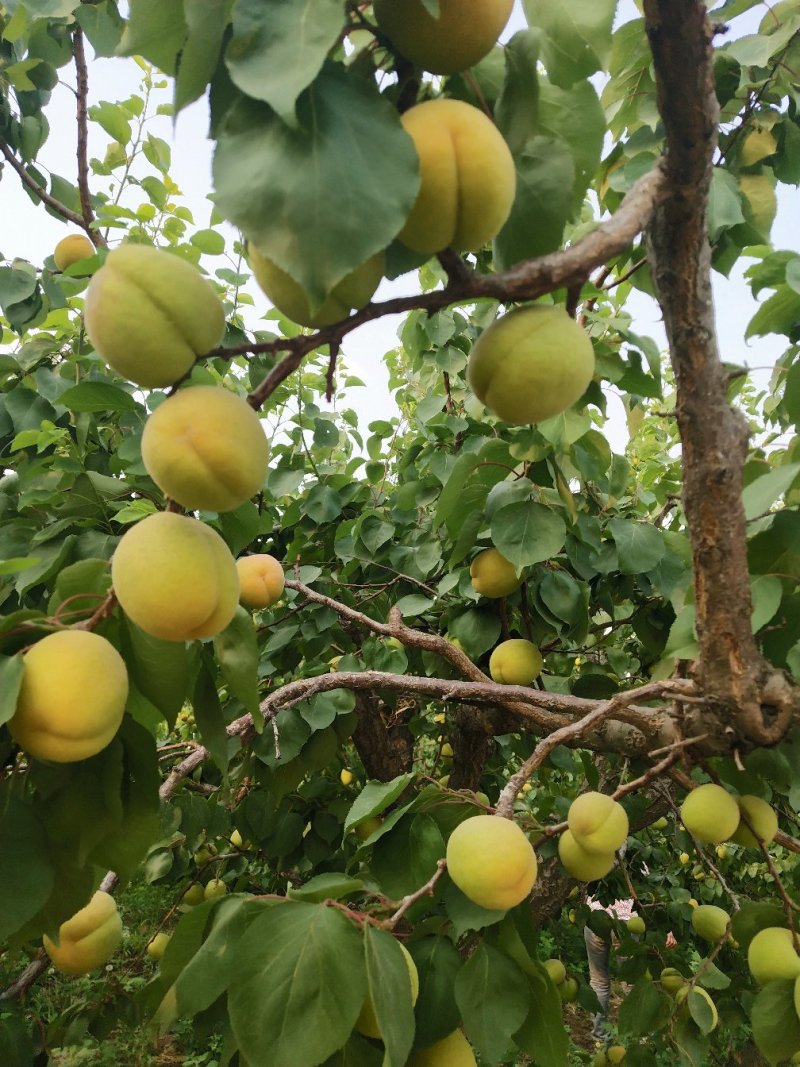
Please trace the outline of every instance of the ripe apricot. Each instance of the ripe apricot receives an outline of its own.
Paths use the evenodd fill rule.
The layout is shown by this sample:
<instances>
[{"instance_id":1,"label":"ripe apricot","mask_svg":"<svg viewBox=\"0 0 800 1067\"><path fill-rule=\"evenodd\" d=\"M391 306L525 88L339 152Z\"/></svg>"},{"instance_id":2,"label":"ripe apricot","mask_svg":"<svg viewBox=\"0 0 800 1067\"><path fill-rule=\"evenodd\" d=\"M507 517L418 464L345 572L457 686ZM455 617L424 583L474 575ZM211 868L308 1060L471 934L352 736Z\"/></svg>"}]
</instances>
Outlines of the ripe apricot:
<instances>
[{"instance_id":1,"label":"ripe apricot","mask_svg":"<svg viewBox=\"0 0 800 1067\"><path fill-rule=\"evenodd\" d=\"M472 1048L466 1038L460 1030L456 1030L442 1040L427 1048L418 1051L414 1054L409 1062L409 1067L478 1067Z\"/></svg>"},{"instance_id":2,"label":"ripe apricot","mask_svg":"<svg viewBox=\"0 0 800 1067\"><path fill-rule=\"evenodd\" d=\"M283 567L274 557L262 553L241 557L236 562L240 585L240 602L246 607L256 609L270 607L280 599L284 591L285 579Z\"/></svg>"},{"instance_id":3,"label":"ripe apricot","mask_svg":"<svg viewBox=\"0 0 800 1067\"><path fill-rule=\"evenodd\" d=\"M623 806L608 795L597 792L587 792L577 797L570 807L567 821L571 832L577 844L587 852L606 855L615 852L627 838L629 826L628 818Z\"/></svg>"},{"instance_id":4,"label":"ripe apricot","mask_svg":"<svg viewBox=\"0 0 800 1067\"><path fill-rule=\"evenodd\" d=\"M528 839L516 823L493 815L476 815L459 824L451 834L447 846L448 871L453 881L467 897L480 906L492 910L504 910L514 907L527 897L537 877L537 863L534 851Z\"/></svg>"},{"instance_id":5,"label":"ripe apricot","mask_svg":"<svg viewBox=\"0 0 800 1067\"><path fill-rule=\"evenodd\" d=\"M721 786L708 782L692 790L685 799L681 807L681 819L687 830L703 843L718 843L729 839L737 829L740 819L740 812L736 799Z\"/></svg>"},{"instance_id":6,"label":"ripe apricot","mask_svg":"<svg viewBox=\"0 0 800 1067\"><path fill-rule=\"evenodd\" d=\"M227 626L235 614L239 596L238 575L233 557L219 534L196 519L163 511L149 516L129 529L122 537L112 559L112 579L117 598L125 614L142 629L154 636L175 641L212 637Z\"/></svg>"},{"instance_id":7,"label":"ripe apricot","mask_svg":"<svg viewBox=\"0 0 800 1067\"><path fill-rule=\"evenodd\" d=\"M490 52L507 22L513 5L513 0L439 0L438 16L432 16L421 0L375 0L373 10L379 27L390 40L394 48L415 65L433 73L449 74L461 71L477 63Z\"/></svg>"},{"instance_id":8,"label":"ripe apricot","mask_svg":"<svg viewBox=\"0 0 800 1067\"><path fill-rule=\"evenodd\" d=\"M570 830L566 830L560 836L558 846L559 857L563 865L570 874L580 881L587 882L593 881L603 877L612 869L615 859L614 852L606 854L588 852L579 845Z\"/></svg>"},{"instance_id":9,"label":"ripe apricot","mask_svg":"<svg viewBox=\"0 0 800 1067\"><path fill-rule=\"evenodd\" d=\"M347 318L353 310L360 309L369 303L383 276L385 268L385 257L383 252L373 255L338 282L320 307L312 311L307 295L300 285L288 274L249 244L248 249L248 261L258 284L273 305L283 314L294 322L307 327L322 328Z\"/></svg>"},{"instance_id":10,"label":"ripe apricot","mask_svg":"<svg viewBox=\"0 0 800 1067\"><path fill-rule=\"evenodd\" d=\"M82 234L72 234L58 241L53 253L54 260L58 270L63 271L73 264L87 258L94 256L96 252L95 246L89 238Z\"/></svg>"},{"instance_id":11,"label":"ripe apricot","mask_svg":"<svg viewBox=\"0 0 800 1067\"><path fill-rule=\"evenodd\" d=\"M543 660L538 647L530 641L522 639L511 639L503 642L494 649L490 658L489 668L492 679L499 683L527 686L542 672Z\"/></svg>"},{"instance_id":12,"label":"ripe apricot","mask_svg":"<svg viewBox=\"0 0 800 1067\"><path fill-rule=\"evenodd\" d=\"M514 566L496 549L490 548L479 553L473 560L470 567L470 576L473 586L478 593L489 598L495 598L505 596L515 591L521 583L521 578L517 576Z\"/></svg>"},{"instance_id":13,"label":"ripe apricot","mask_svg":"<svg viewBox=\"0 0 800 1067\"><path fill-rule=\"evenodd\" d=\"M514 163L507 144L493 123L482 111L462 101L441 98L417 104L402 115L402 125L413 141L419 158L421 182L419 193L398 239L414 251L431 254L450 247L460 250L478 250L497 234L508 217L515 197L516 177Z\"/></svg>"},{"instance_id":14,"label":"ripe apricot","mask_svg":"<svg viewBox=\"0 0 800 1067\"><path fill-rule=\"evenodd\" d=\"M23 678L15 713L8 725L13 737L29 754L39 759L62 763L86 759L105 749L121 725L128 693L128 677L123 658L106 639L90 631L64 630L49 635L38 642L25 654Z\"/></svg>"},{"instance_id":15,"label":"ripe apricot","mask_svg":"<svg viewBox=\"0 0 800 1067\"><path fill-rule=\"evenodd\" d=\"M88 904L60 926L57 944L46 935L43 939L44 948L56 968L63 973L70 975L85 974L103 965L111 958L122 938L122 923L114 898L104 891L96 891Z\"/></svg>"},{"instance_id":16,"label":"ripe apricot","mask_svg":"<svg viewBox=\"0 0 800 1067\"><path fill-rule=\"evenodd\" d=\"M182 390L161 403L146 421L141 443L141 454L147 472L165 494L189 510L202 509L224 512L237 508L262 489L267 470L269 447L258 416L246 400L223 388L211 386L196 386Z\"/></svg>"},{"instance_id":17,"label":"ripe apricot","mask_svg":"<svg viewBox=\"0 0 800 1067\"><path fill-rule=\"evenodd\" d=\"M759 839L765 844L771 843L778 831L778 816L772 807L765 801L758 797L749 795L737 798L738 807L753 827L755 835L741 819L737 829L730 839L734 843L753 848L758 848Z\"/></svg>"},{"instance_id":18,"label":"ripe apricot","mask_svg":"<svg viewBox=\"0 0 800 1067\"><path fill-rule=\"evenodd\" d=\"M511 311L485 329L473 347L468 364L468 381L477 398L498 417L511 424L537 423L566 411L582 396L592 379L595 367L594 350L587 334L560 306L528 305Z\"/></svg>"},{"instance_id":19,"label":"ripe apricot","mask_svg":"<svg viewBox=\"0 0 800 1067\"><path fill-rule=\"evenodd\" d=\"M223 307L214 289L194 265L169 252L146 245L123 244L109 254L103 267L93 277L86 293L85 322L88 335L99 355L122 376L146 388L164 387L173 384L190 370L197 356L208 352L221 341L225 326Z\"/></svg>"}]
</instances>

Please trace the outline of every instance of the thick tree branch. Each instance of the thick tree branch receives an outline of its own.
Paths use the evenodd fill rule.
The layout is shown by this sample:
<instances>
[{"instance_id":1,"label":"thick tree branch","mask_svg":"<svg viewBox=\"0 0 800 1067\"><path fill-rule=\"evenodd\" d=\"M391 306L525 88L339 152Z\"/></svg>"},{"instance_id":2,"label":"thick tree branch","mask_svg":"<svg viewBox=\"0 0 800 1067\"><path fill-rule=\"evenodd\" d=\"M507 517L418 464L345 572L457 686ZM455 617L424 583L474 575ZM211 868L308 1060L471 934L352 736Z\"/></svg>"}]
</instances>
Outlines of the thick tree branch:
<instances>
[{"instance_id":1,"label":"thick tree branch","mask_svg":"<svg viewBox=\"0 0 800 1067\"><path fill-rule=\"evenodd\" d=\"M649 252L677 383L676 413L681 436L684 483L683 499L693 551L697 635L700 648L699 681L706 694L724 709L723 720L757 744L775 743L784 734L792 715L793 696L765 711L762 690L766 674L751 631L751 601L746 552L745 520L741 497L748 433L745 418L726 401L727 375L718 355L710 278L711 254L707 231L707 208L719 115L712 70L711 28L703 0L645 0L646 26L654 60L659 108L666 132L666 194L660 199L648 229Z\"/></svg>"}]
</instances>

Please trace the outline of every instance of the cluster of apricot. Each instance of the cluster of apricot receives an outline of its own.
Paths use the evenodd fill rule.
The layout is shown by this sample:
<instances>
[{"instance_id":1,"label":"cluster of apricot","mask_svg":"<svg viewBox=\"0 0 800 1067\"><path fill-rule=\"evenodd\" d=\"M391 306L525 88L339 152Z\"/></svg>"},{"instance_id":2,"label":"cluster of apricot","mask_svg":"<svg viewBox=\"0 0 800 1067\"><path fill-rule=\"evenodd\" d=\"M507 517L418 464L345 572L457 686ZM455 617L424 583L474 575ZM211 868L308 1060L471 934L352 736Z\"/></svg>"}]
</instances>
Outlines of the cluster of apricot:
<instances>
[{"instance_id":1,"label":"cluster of apricot","mask_svg":"<svg viewBox=\"0 0 800 1067\"><path fill-rule=\"evenodd\" d=\"M603 877L613 868L616 852L627 839L629 828L628 816L622 805L606 794L592 791L580 795L571 805L567 817L568 828L560 835L558 848L560 860L570 874L581 881L592 881Z\"/></svg>"}]
</instances>

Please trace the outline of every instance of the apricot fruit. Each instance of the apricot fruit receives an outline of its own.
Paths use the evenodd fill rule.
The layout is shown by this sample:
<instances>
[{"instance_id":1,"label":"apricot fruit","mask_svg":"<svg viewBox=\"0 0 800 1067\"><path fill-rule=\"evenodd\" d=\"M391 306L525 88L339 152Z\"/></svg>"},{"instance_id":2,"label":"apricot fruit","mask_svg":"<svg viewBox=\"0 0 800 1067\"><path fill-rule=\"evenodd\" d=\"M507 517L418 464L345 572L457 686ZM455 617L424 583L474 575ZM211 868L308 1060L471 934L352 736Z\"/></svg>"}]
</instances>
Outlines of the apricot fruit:
<instances>
[{"instance_id":1,"label":"apricot fruit","mask_svg":"<svg viewBox=\"0 0 800 1067\"><path fill-rule=\"evenodd\" d=\"M511 639L503 642L494 649L490 658L489 668L492 679L500 683L527 686L542 672L543 660L538 647L530 641L522 639Z\"/></svg>"},{"instance_id":2,"label":"apricot fruit","mask_svg":"<svg viewBox=\"0 0 800 1067\"><path fill-rule=\"evenodd\" d=\"M626 1051L625 1047L618 1045L612 1045L606 1051L606 1057L609 1064L614 1065L620 1064L626 1058Z\"/></svg>"},{"instance_id":3,"label":"apricot fruit","mask_svg":"<svg viewBox=\"0 0 800 1067\"><path fill-rule=\"evenodd\" d=\"M246 400L223 388L212 386L195 386L180 391L161 403L146 421L141 441L142 460L149 475L165 494L189 510L203 509L224 513L237 508L261 490L266 477L269 448L259 417Z\"/></svg>"},{"instance_id":4,"label":"apricot fruit","mask_svg":"<svg viewBox=\"0 0 800 1067\"><path fill-rule=\"evenodd\" d=\"M719 942L726 934L730 920L730 916L728 912L719 907L711 905L698 905L692 912L691 921L694 931L702 938L713 943Z\"/></svg>"},{"instance_id":5,"label":"apricot fruit","mask_svg":"<svg viewBox=\"0 0 800 1067\"><path fill-rule=\"evenodd\" d=\"M240 601L244 606L254 609L266 608L275 604L283 594L285 583L285 577L282 565L273 557L267 554L253 554L248 556L240 557L236 562L240 585Z\"/></svg>"},{"instance_id":6,"label":"apricot fruit","mask_svg":"<svg viewBox=\"0 0 800 1067\"><path fill-rule=\"evenodd\" d=\"M347 768L343 768L340 773L339 777L342 785L347 786L351 784L355 779L353 772Z\"/></svg>"},{"instance_id":7,"label":"apricot fruit","mask_svg":"<svg viewBox=\"0 0 800 1067\"><path fill-rule=\"evenodd\" d=\"M439 0L438 17L432 17L422 0L375 0L373 8L378 25L397 51L417 67L438 74L452 74L473 66L491 51L507 22L513 5L513 0Z\"/></svg>"},{"instance_id":8,"label":"apricot fruit","mask_svg":"<svg viewBox=\"0 0 800 1067\"><path fill-rule=\"evenodd\" d=\"M730 840L735 843L746 847L759 848L759 839L765 844L769 844L774 838L778 830L778 815L769 804L761 798L750 795L745 795L737 799L740 812L744 814L752 826L755 834L750 830L742 819Z\"/></svg>"},{"instance_id":9,"label":"apricot fruit","mask_svg":"<svg viewBox=\"0 0 800 1067\"><path fill-rule=\"evenodd\" d=\"M588 852L579 845L570 830L566 830L560 836L558 846L559 857L562 864L570 875L583 882L591 882L603 877L612 869L615 861L615 856L613 852L606 854Z\"/></svg>"},{"instance_id":10,"label":"apricot fruit","mask_svg":"<svg viewBox=\"0 0 800 1067\"><path fill-rule=\"evenodd\" d=\"M87 333L98 354L123 377L147 389L172 385L190 370L197 356L208 352L222 340L225 327L223 306L212 286L194 265L169 252L146 245L123 244L109 254L104 265L93 277L87 290L84 315Z\"/></svg>"},{"instance_id":11,"label":"apricot fruit","mask_svg":"<svg viewBox=\"0 0 800 1067\"><path fill-rule=\"evenodd\" d=\"M567 974L566 969L562 961L558 959L549 959L544 961L543 965L554 985L558 986L566 980Z\"/></svg>"},{"instance_id":12,"label":"apricot fruit","mask_svg":"<svg viewBox=\"0 0 800 1067\"><path fill-rule=\"evenodd\" d=\"M719 785L709 783L700 786L691 791L681 805L681 819L686 829L701 842L715 844L729 839L738 828L740 817L739 808L735 798Z\"/></svg>"},{"instance_id":13,"label":"apricot fruit","mask_svg":"<svg viewBox=\"0 0 800 1067\"><path fill-rule=\"evenodd\" d=\"M207 883L204 889L204 898L206 901L223 897L228 893L228 887L220 878L214 878Z\"/></svg>"},{"instance_id":14,"label":"apricot fruit","mask_svg":"<svg viewBox=\"0 0 800 1067\"><path fill-rule=\"evenodd\" d=\"M381 1034L372 999L368 992L355 1025L355 1029L365 1036L380 1039ZM416 1003L419 992L419 978L417 969L413 959L403 944L398 942L400 948L403 954L409 975L412 1007Z\"/></svg>"},{"instance_id":15,"label":"apricot fruit","mask_svg":"<svg viewBox=\"0 0 800 1067\"><path fill-rule=\"evenodd\" d=\"M492 910L504 910L514 907L528 896L537 878L537 862L533 847L519 826L512 821L492 815L477 815L467 819L458 825L449 837L446 854L449 874L453 881L470 900L484 908Z\"/></svg>"},{"instance_id":16,"label":"apricot fruit","mask_svg":"<svg viewBox=\"0 0 800 1067\"><path fill-rule=\"evenodd\" d=\"M46 935L43 939L44 948L57 970L69 975L86 974L106 964L122 941L122 923L114 898L105 892L98 890L92 897L88 904L60 926L57 944Z\"/></svg>"},{"instance_id":17,"label":"apricot fruit","mask_svg":"<svg viewBox=\"0 0 800 1067\"><path fill-rule=\"evenodd\" d=\"M576 979L570 977L565 980L558 988L560 998L563 1003L573 1003L577 998L578 991L579 987Z\"/></svg>"},{"instance_id":18,"label":"apricot fruit","mask_svg":"<svg viewBox=\"0 0 800 1067\"><path fill-rule=\"evenodd\" d=\"M181 903L188 907L193 907L203 902L204 898L204 887L199 883L194 883L185 891L181 899Z\"/></svg>"},{"instance_id":19,"label":"apricot fruit","mask_svg":"<svg viewBox=\"0 0 800 1067\"><path fill-rule=\"evenodd\" d=\"M644 920L641 916L632 916L627 923L627 929L630 934L637 936L643 935L646 931L646 924Z\"/></svg>"},{"instance_id":20,"label":"apricot fruit","mask_svg":"<svg viewBox=\"0 0 800 1067\"><path fill-rule=\"evenodd\" d=\"M25 654L23 676L15 714L8 723L12 735L21 747L33 757L60 763L80 761L97 754L109 744L121 725L128 693L128 677L123 658L106 639L90 631L62 630L44 637Z\"/></svg>"},{"instance_id":21,"label":"apricot fruit","mask_svg":"<svg viewBox=\"0 0 800 1067\"><path fill-rule=\"evenodd\" d=\"M489 598L497 598L506 596L515 591L521 583L521 579L517 574L513 565L496 548L489 548L479 553L472 562L470 568L470 576L473 587L478 593Z\"/></svg>"},{"instance_id":22,"label":"apricot fruit","mask_svg":"<svg viewBox=\"0 0 800 1067\"><path fill-rule=\"evenodd\" d=\"M90 258L96 254L96 247L88 237L82 234L73 234L61 239L57 244L53 253L55 264L59 271L64 271L70 266L84 259Z\"/></svg>"},{"instance_id":23,"label":"apricot fruit","mask_svg":"<svg viewBox=\"0 0 800 1067\"><path fill-rule=\"evenodd\" d=\"M520 425L540 422L566 411L583 395L591 381L595 370L594 350L588 335L560 306L528 305L516 309L498 319L484 330L472 349L467 372L470 386L477 397L489 410L507 423Z\"/></svg>"},{"instance_id":24,"label":"apricot fruit","mask_svg":"<svg viewBox=\"0 0 800 1067\"><path fill-rule=\"evenodd\" d=\"M409 1061L409 1067L478 1067L472 1048L466 1038L460 1030L456 1030L442 1040L427 1048L417 1051Z\"/></svg>"},{"instance_id":25,"label":"apricot fruit","mask_svg":"<svg viewBox=\"0 0 800 1067\"><path fill-rule=\"evenodd\" d=\"M163 956L169 943L171 935L164 931L160 931L153 937L147 945L145 951L148 957L158 962Z\"/></svg>"},{"instance_id":26,"label":"apricot fruit","mask_svg":"<svg viewBox=\"0 0 800 1067\"><path fill-rule=\"evenodd\" d=\"M773 980L784 979L795 979L800 977L800 956L796 950L792 933L788 929L777 927L767 927L756 934L751 941L748 951L748 966L755 980L761 985Z\"/></svg>"},{"instance_id":27,"label":"apricot fruit","mask_svg":"<svg viewBox=\"0 0 800 1067\"><path fill-rule=\"evenodd\" d=\"M659 981L662 987L669 993L675 993L686 985L686 980L684 976L674 968L668 967L662 970Z\"/></svg>"},{"instance_id":28,"label":"apricot fruit","mask_svg":"<svg viewBox=\"0 0 800 1067\"><path fill-rule=\"evenodd\" d=\"M353 310L359 310L369 303L383 276L385 269L385 256L383 252L375 254L357 267L336 284L323 303L316 310L312 310L307 295L299 283L251 245L248 245L248 260L258 285L277 310L297 324L308 327L320 328L339 322L348 317Z\"/></svg>"},{"instance_id":29,"label":"apricot fruit","mask_svg":"<svg viewBox=\"0 0 800 1067\"><path fill-rule=\"evenodd\" d=\"M153 636L174 641L213 637L228 625L236 612L239 596L239 582L235 563L224 541L216 532L196 519L163 511L149 516L129 529L122 537L112 559L112 581L117 598L125 614L142 629Z\"/></svg>"},{"instance_id":30,"label":"apricot fruit","mask_svg":"<svg viewBox=\"0 0 800 1067\"><path fill-rule=\"evenodd\" d=\"M480 249L499 232L509 215L515 198L516 178L514 162L507 144L491 120L478 108L458 100L441 98L417 104L402 115L402 125L413 141L419 158L421 182L419 192L404 226L398 236L400 241L415 252L434 254L448 247L464 251Z\"/></svg>"},{"instance_id":31,"label":"apricot fruit","mask_svg":"<svg viewBox=\"0 0 800 1067\"><path fill-rule=\"evenodd\" d=\"M612 854L624 843L628 836L629 824L627 814L622 806L610 796L597 792L587 792L577 797L570 807L567 818L569 829L577 844L586 852L605 855Z\"/></svg>"}]
</instances>

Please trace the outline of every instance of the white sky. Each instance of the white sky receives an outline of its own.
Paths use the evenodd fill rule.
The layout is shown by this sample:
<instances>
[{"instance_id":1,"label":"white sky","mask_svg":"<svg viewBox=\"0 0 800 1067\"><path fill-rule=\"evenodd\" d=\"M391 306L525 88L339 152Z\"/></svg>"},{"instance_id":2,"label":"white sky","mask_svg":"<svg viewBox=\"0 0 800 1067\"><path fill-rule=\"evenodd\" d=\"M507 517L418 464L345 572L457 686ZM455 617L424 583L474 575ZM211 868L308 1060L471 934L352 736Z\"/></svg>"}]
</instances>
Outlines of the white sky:
<instances>
[{"instance_id":1,"label":"white sky","mask_svg":"<svg viewBox=\"0 0 800 1067\"><path fill-rule=\"evenodd\" d=\"M207 139L207 103L202 99L180 114L174 130L169 119L158 119L149 128L169 142L172 149L171 175L181 188L198 228L208 224L211 208L209 200L212 143ZM353 390L347 401L358 412L363 432L373 419L392 417L397 412L387 388L387 374L380 357L395 344L401 316L388 316L361 327L346 338L343 349L349 370L363 379L368 388ZM0 185L0 259L22 258L39 265L70 228L32 204L10 167L5 167ZM714 283L720 346L723 358L728 362L769 368L785 348L782 338L773 336L744 343L744 332L756 306L741 276L746 263L736 267L729 280L715 274ZM37 165L75 181L75 148L74 95L61 85L55 90L48 114L51 131ZM141 72L132 60L107 59L90 62L90 101L117 101L138 90ZM780 186L778 216L772 232L778 247L800 249L800 218L795 208L796 190ZM629 303L637 332L652 335L663 348L665 341L656 302L636 293ZM605 428L614 451L623 451L627 437L620 405L612 401L613 417ZM375 299L411 293L416 286L414 273L392 282L383 282ZM733 36L754 31L765 11L761 5L733 22ZM92 124L91 154L102 158L109 138ZM621 21L636 16L632 0L621 0L619 15ZM524 24L518 3L506 32L508 36ZM209 271L228 264L220 257L204 257L204 264ZM251 289L256 299L256 315L268 305L256 286ZM753 377L761 386L766 384L769 373L766 369ZM71 79L72 69L62 68L62 78Z\"/></svg>"}]
</instances>

